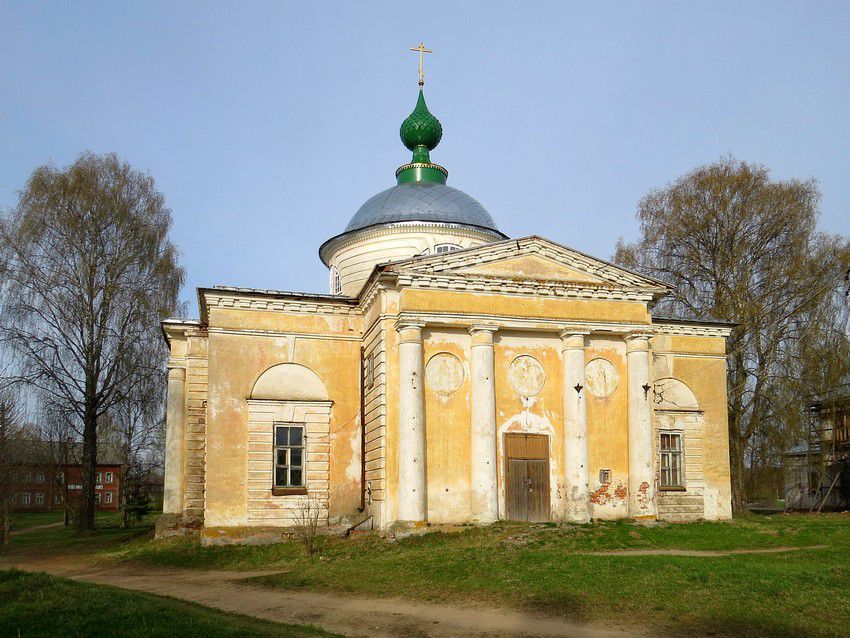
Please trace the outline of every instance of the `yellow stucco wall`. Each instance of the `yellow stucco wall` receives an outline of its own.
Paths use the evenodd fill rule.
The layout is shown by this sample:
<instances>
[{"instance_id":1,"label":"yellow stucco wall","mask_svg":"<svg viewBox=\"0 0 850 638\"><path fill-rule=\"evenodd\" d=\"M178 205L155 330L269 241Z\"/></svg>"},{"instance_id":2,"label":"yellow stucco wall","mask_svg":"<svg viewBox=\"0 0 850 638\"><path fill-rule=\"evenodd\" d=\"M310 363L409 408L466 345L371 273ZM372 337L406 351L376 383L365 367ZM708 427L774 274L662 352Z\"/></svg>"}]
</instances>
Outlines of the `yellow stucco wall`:
<instances>
[{"instance_id":1,"label":"yellow stucco wall","mask_svg":"<svg viewBox=\"0 0 850 638\"><path fill-rule=\"evenodd\" d=\"M585 362L600 358L613 364L619 383L609 396L598 397L586 391L591 512L594 518L620 518L628 514L628 409L625 331L617 325L648 326L651 319L645 302L615 300L517 296L390 286L378 293L368 307L355 312L340 305L325 313L263 310L251 306L209 307L205 374L193 376L200 455L193 462L203 462L203 515L208 528L247 525L247 451L249 416L247 401L257 378L270 367L289 362L306 366L321 378L331 401L328 514L330 522L351 520L358 515L361 488L360 411L361 346L375 352L379 382L368 396L373 416L369 417L366 470L373 492L368 508L380 526L395 521L398 477L398 334L395 328L399 314L427 316L430 323L423 330L423 371L434 354L449 353L459 358L465 375L456 391L441 394L425 383L426 463L429 520L437 524L469 521L471 513L471 453L470 340L467 325L484 321L503 324L494 335L494 360L500 513L505 514L504 434L511 431L549 435L551 518L562 518L564 483L563 414L564 388L562 343L557 326L583 322L609 323L618 334L592 333L587 339ZM729 473L725 374L725 340L719 336L657 334L651 339L654 378L673 377L687 384L699 402L703 443L700 452L706 516L712 518L729 516ZM546 372L542 391L531 397L521 397L508 380L511 363L522 354L535 358ZM185 342L174 339L172 357L185 356ZM599 470L611 471L611 483L603 485L599 480ZM540 321L527 329L516 327L528 319Z\"/></svg>"},{"instance_id":2,"label":"yellow stucco wall","mask_svg":"<svg viewBox=\"0 0 850 638\"><path fill-rule=\"evenodd\" d=\"M470 403L470 371L468 362L470 337L464 330L424 330L423 335L423 360L426 367L431 358L440 353L450 353L461 361L464 374L459 388L451 393L438 393L429 383L425 383L425 401L427 465L427 481L429 520L436 523L455 523L467 521L471 518L470 483L471 474Z\"/></svg>"},{"instance_id":3,"label":"yellow stucco wall","mask_svg":"<svg viewBox=\"0 0 850 638\"><path fill-rule=\"evenodd\" d=\"M290 362L306 366L321 378L331 399L329 472L330 478L329 518L331 522L354 515L360 503L360 467L359 378L360 338L350 338L349 321L336 318L296 317L278 313L246 312L250 317L241 318L236 310L211 314L211 328L209 338L209 394L207 414L206 479L206 501L205 524L212 527L224 527L246 525L246 503L248 400L257 377L273 365ZM263 326L265 330L289 331L298 326L314 331L322 324L335 326L336 334L326 328L322 339L291 332L277 336L216 332L221 326L212 322L219 319L229 327Z\"/></svg>"},{"instance_id":4,"label":"yellow stucco wall","mask_svg":"<svg viewBox=\"0 0 850 638\"><path fill-rule=\"evenodd\" d=\"M587 410L588 434L589 484L591 508L591 514L594 518L611 519L622 518L628 514L628 399L625 343L621 337L602 337L592 336L588 340L585 356L586 363L598 358L609 361L616 369L618 380L616 388L609 396L598 397L588 390L585 394ZM600 470L611 470L611 481L607 484L600 483Z\"/></svg>"}]
</instances>

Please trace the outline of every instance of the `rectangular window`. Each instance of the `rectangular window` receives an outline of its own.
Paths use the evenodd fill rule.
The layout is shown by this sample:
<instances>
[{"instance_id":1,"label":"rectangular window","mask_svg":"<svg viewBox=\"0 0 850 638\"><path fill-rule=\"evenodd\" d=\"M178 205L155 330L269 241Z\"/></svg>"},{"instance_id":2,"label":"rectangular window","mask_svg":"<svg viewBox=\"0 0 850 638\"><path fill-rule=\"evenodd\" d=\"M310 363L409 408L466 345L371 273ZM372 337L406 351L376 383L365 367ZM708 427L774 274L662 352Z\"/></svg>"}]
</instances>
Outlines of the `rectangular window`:
<instances>
[{"instance_id":1,"label":"rectangular window","mask_svg":"<svg viewBox=\"0 0 850 638\"><path fill-rule=\"evenodd\" d=\"M660 434L660 443L659 447L660 459L660 487L670 489L684 489L683 470L682 433L666 432Z\"/></svg>"},{"instance_id":2,"label":"rectangular window","mask_svg":"<svg viewBox=\"0 0 850 638\"><path fill-rule=\"evenodd\" d=\"M21 504L24 505L29 505L30 503L30 493L22 493L21 496Z\"/></svg>"},{"instance_id":3,"label":"rectangular window","mask_svg":"<svg viewBox=\"0 0 850 638\"><path fill-rule=\"evenodd\" d=\"M43 472L40 472L36 473L35 478L36 483L42 484L45 480L45 476Z\"/></svg>"},{"instance_id":4,"label":"rectangular window","mask_svg":"<svg viewBox=\"0 0 850 638\"><path fill-rule=\"evenodd\" d=\"M106 472L105 477L105 483L108 484L112 484L114 479L114 475L113 472Z\"/></svg>"},{"instance_id":5,"label":"rectangular window","mask_svg":"<svg viewBox=\"0 0 850 638\"><path fill-rule=\"evenodd\" d=\"M38 505L43 505L45 501L45 498L44 493L36 493L35 499L35 503Z\"/></svg>"},{"instance_id":6,"label":"rectangular window","mask_svg":"<svg viewBox=\"0 0 850 638\"><path fill-rule=\"evenodd\" d=\"M54 497L54 504L61 504L62 500L62 495L60 494L55 494Z\"/></svg>"},{"instance_id":7,"label":"rectangular window","mask_svg":"<svg viewBox=\"0 0 850 638\"><path fill-rule=\"evenodd\" d=\"M95 492L95 502L99 504L101 501L101 493L99 492Z\"/></svg>"},{"instance_id":8,"label":"rectangular window","mask_svg":"<svg viewBox=\"0 0 850 638\"><path fill-rule=\"evenodd\" d=\"M104 496L104 502L107 504L111 504L113 501L113 496L112 492L106 492Z\"/></svg>"},{"instance_id":9,"label":"rectangular window","mask_svg":"<svg viewBox=\"0 0 850 638\"><path fill-rule=\"evenodd\" d=\"M274 449L275 459L275 469L274 486L280 488L296 488L305 486L304 465L304 426L289 424L283 425L275 424L275 433Z\"/></svg>"},{"instance_id":10,"label":"rectangular window","mask_svg":"<svg viewBox=\"0 0 850 638\"><path fill-rule=\"evenodd\" d=\"M96 475L96 482L97 484L101 484L102 482L102 473L100 472L99 471Z\"/></svg>"}]
</instances>

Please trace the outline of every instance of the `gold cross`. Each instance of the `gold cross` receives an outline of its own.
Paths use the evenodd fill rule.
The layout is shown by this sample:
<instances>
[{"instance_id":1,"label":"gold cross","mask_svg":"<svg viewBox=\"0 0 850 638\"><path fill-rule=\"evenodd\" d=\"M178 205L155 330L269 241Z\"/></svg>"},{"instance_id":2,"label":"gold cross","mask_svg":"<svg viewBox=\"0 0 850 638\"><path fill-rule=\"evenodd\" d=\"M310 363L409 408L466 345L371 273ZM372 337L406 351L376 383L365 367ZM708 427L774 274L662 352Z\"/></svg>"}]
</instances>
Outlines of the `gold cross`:
<instances>
[{"instance_id":1,"label":"gold cross","mask_svg":"<svg viewBox=\"0 0 850 638\"><path fill-rule=\"evenodd\" d=\"M419 86L424 86L424 53L433 53L433 51L426 49L424 43L420 42L418 46L410 49L411 51L419 53L419 70L418 68L419 76Z\"/></svg>"}]
</instances>

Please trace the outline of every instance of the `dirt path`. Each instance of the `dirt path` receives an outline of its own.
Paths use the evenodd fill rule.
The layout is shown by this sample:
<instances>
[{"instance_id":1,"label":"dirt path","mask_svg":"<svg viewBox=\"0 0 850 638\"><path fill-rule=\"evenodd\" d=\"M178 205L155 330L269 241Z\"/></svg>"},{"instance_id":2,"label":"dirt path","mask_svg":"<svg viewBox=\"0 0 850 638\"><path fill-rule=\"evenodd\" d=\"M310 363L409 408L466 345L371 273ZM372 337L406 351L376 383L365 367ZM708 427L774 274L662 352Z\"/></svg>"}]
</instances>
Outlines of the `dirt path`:
<instances>
[{"instance_id":1,"label":"dirt path","mask_svg":"<svg viewBox=\"0 0 850 638\"><path fill-rule=\"evenodd\" d=\"M11 536L15 536L28 533L32 531L41 530L55 527L64 526L64 522L58 522L54 523L46 524L34 526L19 530L11 531L10 534Z\"/></svg>"},{"instance_id":2,"label":"dirt path","mask_svg":"<svg viewBox=\"0 0 850 638\"><path fill-rule=\"evenodd\" d=\"M353 638L366 637L446 637L505 638L538 636L554 637L631 638L643 635L622 630L592 627L564 619L475 605L461 606L421 603L400 599L353 597L322 593L275 591L250 587L238 582L242 579L275 572L239 572L162 569L122 565L95 565L74 559L54 557L40 560L0 559L0 568L16 567L31 571L42 571L77 580L170 596L215 608L279 622L317 625L327 630Z\"/></svg>"},{"instance_id":3,"label":"dirt path","mask_svg":"<svg viewBox=\"0 0 850 638\"><path fill-rule=\"evenodd\" d=\"M629 549L591 552L581 552L585 555L608 556L675 556L698 557L717 557L750 554L772 554L808 550L829 548L829 545L811 545L813 546L790 547L785 546L768 548L729 550L693 550L671 549Z\"/></svg>"}]
</instances>

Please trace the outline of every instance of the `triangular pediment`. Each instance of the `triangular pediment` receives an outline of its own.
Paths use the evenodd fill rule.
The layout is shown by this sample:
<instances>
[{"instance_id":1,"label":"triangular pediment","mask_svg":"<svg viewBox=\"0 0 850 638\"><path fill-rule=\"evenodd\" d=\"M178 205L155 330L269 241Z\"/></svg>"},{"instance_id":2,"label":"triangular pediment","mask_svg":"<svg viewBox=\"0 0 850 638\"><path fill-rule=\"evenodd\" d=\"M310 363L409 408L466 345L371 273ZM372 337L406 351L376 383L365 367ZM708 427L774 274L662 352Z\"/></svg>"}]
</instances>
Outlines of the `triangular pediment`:
<instances>
[{"instance_id":1,"label":"triangular pediment","mask_svg":"<svg viewBox=\"0 0 850 638\"><path fill-rule=\"evenodd\" d=\"M504 280L546 282L581 285L592 287L608 287L650 290L665 292L671 288L665 283L639 274L537 236L520 239L500 241L450 253L413 258L391 264L388 268L399 273L437 275L467 278L488 278Z\"/></svg>"},{"instance_id":2,"label":"triangular pediment","mask_svg":"<svg viewBox=\"0 0 850 638\"><path fill-rule=\"evenodd\" d=\"M556 281L586 283L605 284L605 280L599 277L549 258L541 257L537 255L522 255L515 257L510 257L488 263L457 269L452 272L461 275L479 275L511 279Z\"/></svg>"}]
</instances>

